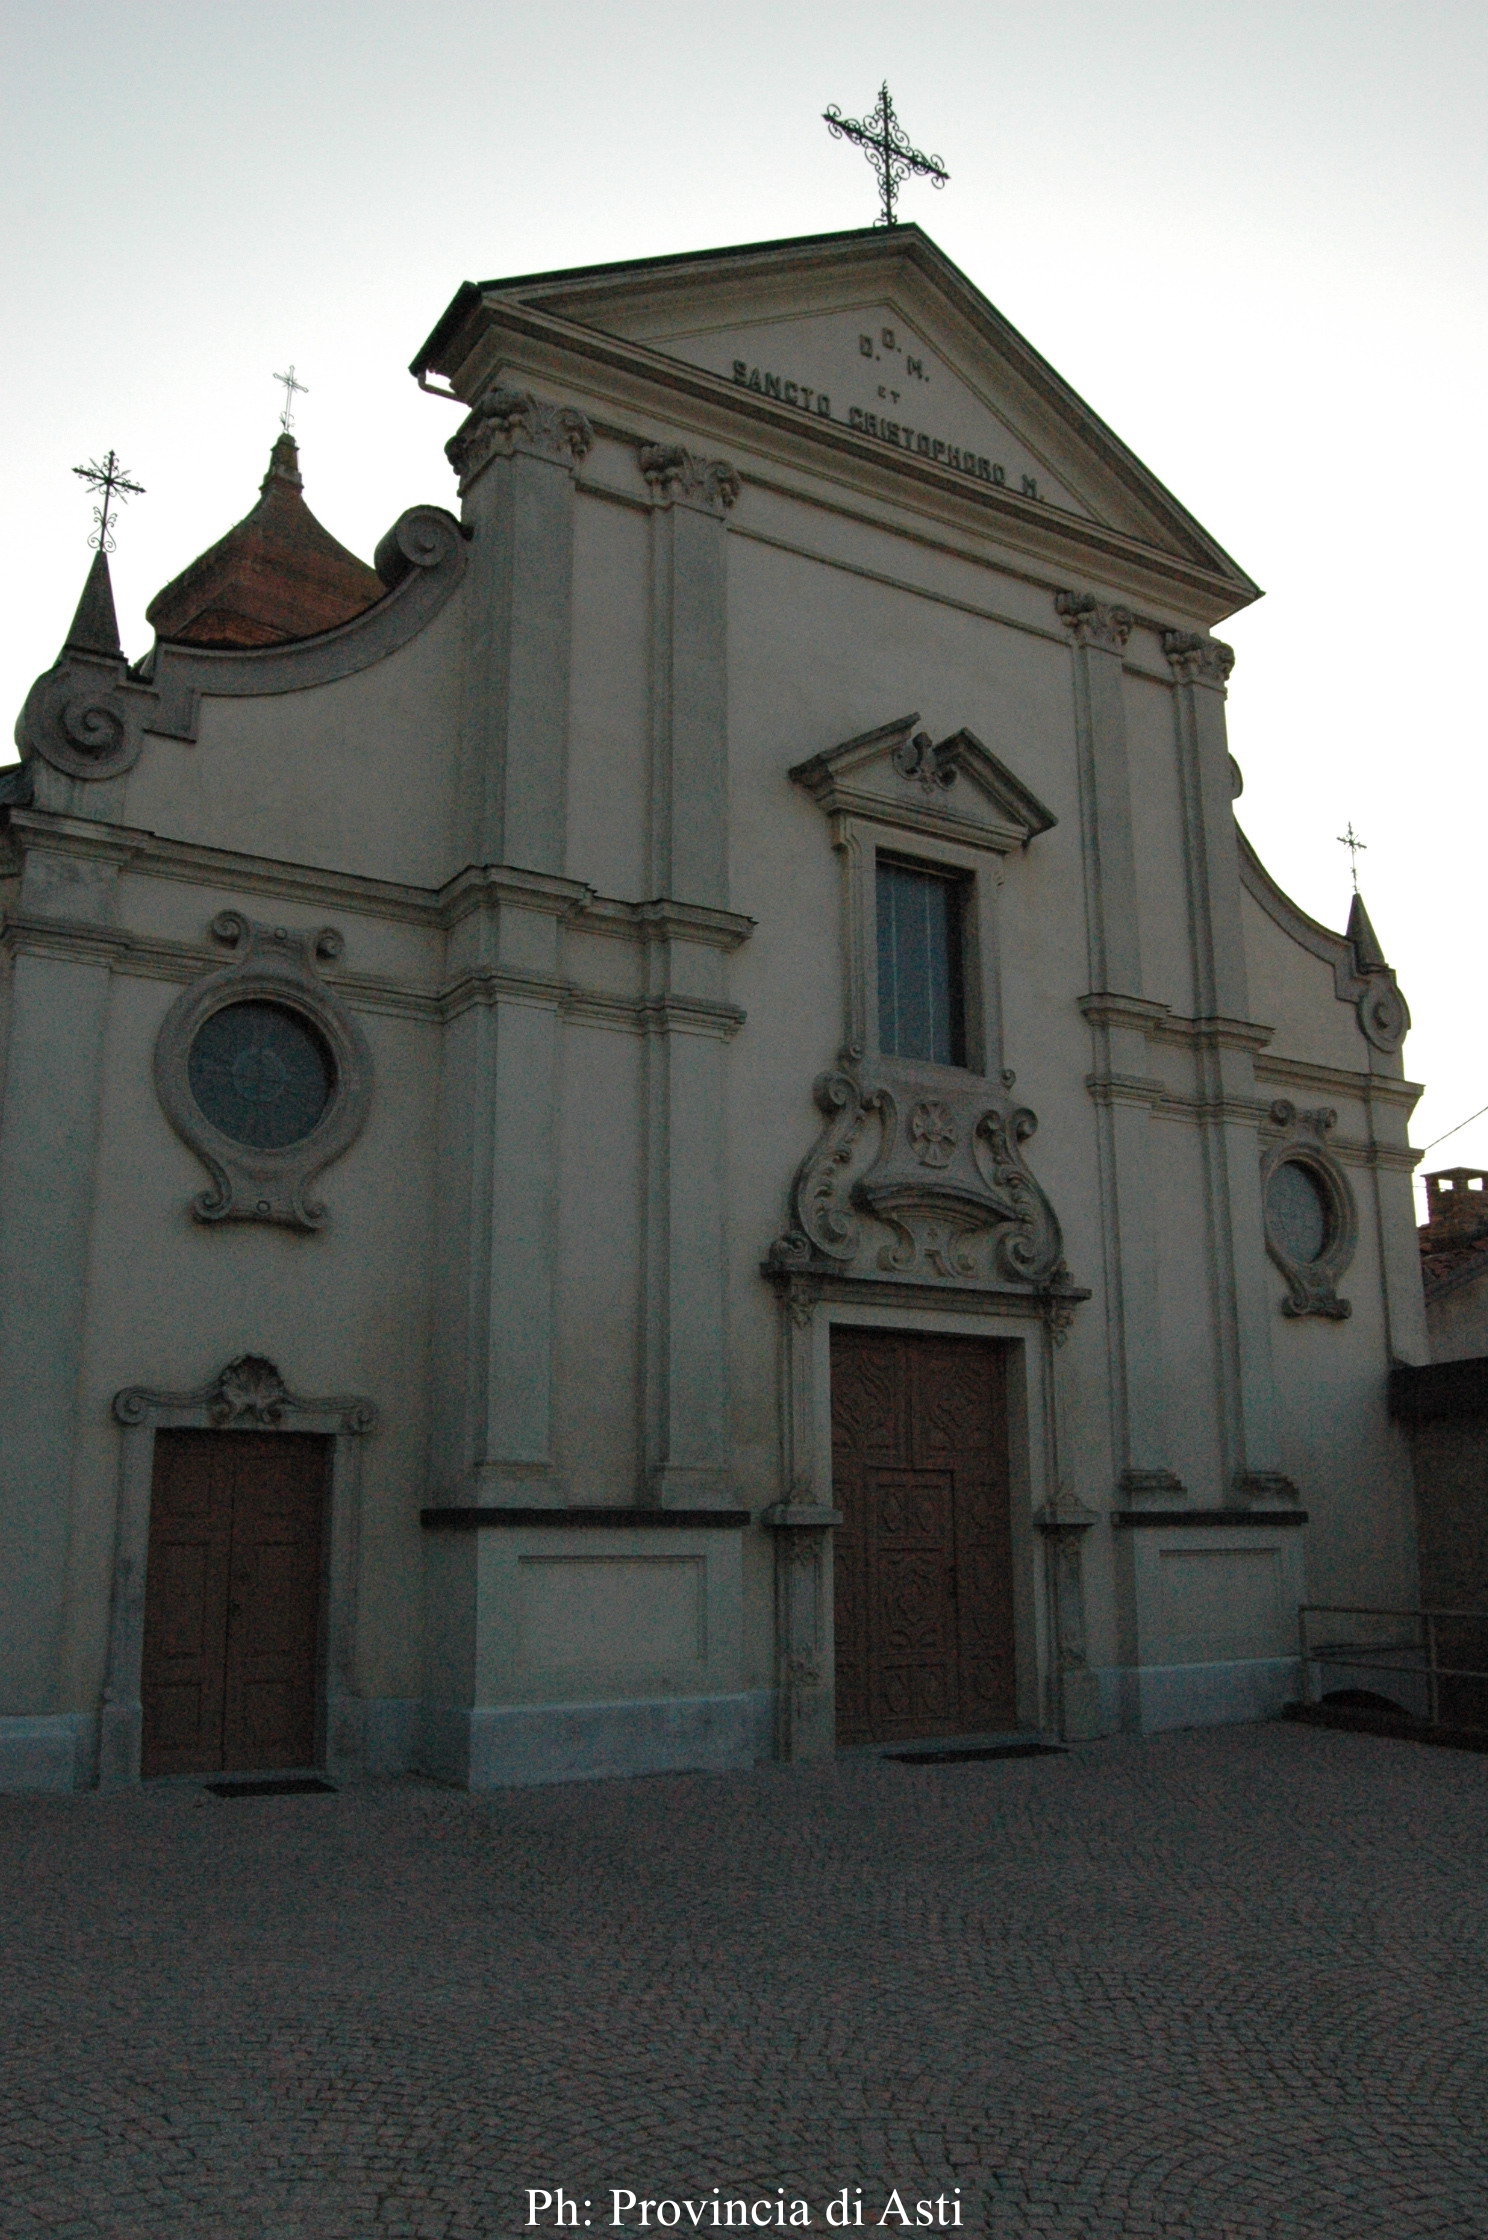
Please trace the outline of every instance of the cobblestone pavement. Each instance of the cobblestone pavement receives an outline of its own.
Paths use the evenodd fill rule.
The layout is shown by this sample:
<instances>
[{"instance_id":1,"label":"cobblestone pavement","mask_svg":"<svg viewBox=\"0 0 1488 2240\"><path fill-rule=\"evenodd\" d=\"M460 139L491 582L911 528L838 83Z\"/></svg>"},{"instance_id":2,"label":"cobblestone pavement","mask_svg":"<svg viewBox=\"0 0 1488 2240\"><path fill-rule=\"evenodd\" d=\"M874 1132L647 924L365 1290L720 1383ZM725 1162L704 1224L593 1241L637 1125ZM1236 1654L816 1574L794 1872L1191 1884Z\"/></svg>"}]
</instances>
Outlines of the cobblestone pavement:
<instances>
[{"instance_id":1,"label":"cobblestone pavement","mask_svg":"<svg viewBox=\"0 0 1488 2240\"><path fill-rule=\"evenodd\" d=\"M1269 1725L1095 1745L1063 1757L921 1768L873 1760L464 1796L408 1781L325 1796L223 1801L176 1789L121 1799L0 1799L0 2225L6 2240L382 2240L389 2234L505 2240L527 2228L526 2188L569 2196L594 2230L640 2229L641 2201L690 2201L712 2231L712 2201L807 2202L814 2230L843 2186L875 2231L903 2231L892 2201L973 2234L1258 2240L1488 2234L1488 1759L1363 1737Z\"/></svg>"}]
</instances>

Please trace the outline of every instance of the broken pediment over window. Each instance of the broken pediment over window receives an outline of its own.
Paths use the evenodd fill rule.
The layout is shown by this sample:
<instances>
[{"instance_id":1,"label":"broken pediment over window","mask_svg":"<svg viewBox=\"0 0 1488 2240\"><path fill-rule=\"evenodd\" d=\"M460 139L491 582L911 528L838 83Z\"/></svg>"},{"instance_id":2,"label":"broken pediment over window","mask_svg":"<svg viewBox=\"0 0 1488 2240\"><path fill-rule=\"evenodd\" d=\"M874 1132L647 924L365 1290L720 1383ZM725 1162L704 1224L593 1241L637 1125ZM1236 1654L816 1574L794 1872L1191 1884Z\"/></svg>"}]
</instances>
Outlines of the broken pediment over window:
<instances>
[{"instance_id":1,"label":"broken pediment over window","mask_svg":"<svg viewBox=\"0 0 1488 2240\"><path fill-rule=\"evenodd\" d=\"M1027 1166L1023 1148L1036 1129L1035 1115L987 1079L879 1060L867 1066L824 1073L813 1089L826 1126L794 1178L789 1229L772 1247L768 1267L775 1273L816 1273L1043 1293L1071 1291L1059 1224L1047 1197Z\"/></svg>"},{"instance_id":2,"label":"broken pediment over window","mask_svg":"<svg viewBox=\"0 0 1488 2240\"><path fill-rule=\"evenodd\" d=\"M990 749L964 727L938 742L920 726L919 714L912 713L826 750L793 768L790 775L830 815L854 815L1001 853L1020 849L1056 824L1056 817Z\"/></svg>"}]
</instances>

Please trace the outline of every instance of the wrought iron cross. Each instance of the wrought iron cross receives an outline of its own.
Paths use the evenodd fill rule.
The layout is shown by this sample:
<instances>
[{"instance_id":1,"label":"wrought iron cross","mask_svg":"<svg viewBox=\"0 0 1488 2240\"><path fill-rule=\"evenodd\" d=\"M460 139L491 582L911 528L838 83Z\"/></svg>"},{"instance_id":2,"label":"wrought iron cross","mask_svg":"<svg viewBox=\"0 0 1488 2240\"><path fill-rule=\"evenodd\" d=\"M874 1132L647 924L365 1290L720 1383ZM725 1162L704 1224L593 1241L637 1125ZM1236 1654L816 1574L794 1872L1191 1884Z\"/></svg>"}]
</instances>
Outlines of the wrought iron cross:
<instances>
[{"instance_id":1,"label":"wrought iron cross","mask_svg":"<svg viewBox=\"0 0 1488 2240\"><path fill-rule=\"evenodd\" d=\"M117 516L114 499L125 501L132 495L144 494L144 487L131 479L111 447L102 463L94 461L85 466L75 467L72 471L86 482L92 491L101 496L102 503L94 508L95 531L88 540L90 546L106 553L115 549L112 533L113 522Z\"/></svg>"},{"instance_id":2,"label":"wrought iron cross","mask_svg":"<svg viewBox=\"0 0 1488 2240\"><path fill-rule=\"evenodd\" d=\"M882 211L875 223L888 226L896 223L896 203L899 185L910 176L928 177L937 189L942 188L950 177L939 157L925 155L913 147L895 114L887 82L882 83L875 110L865 119L846 119L834 103L823 113L833 137L844 137L859 144L878 176Z\"/></svg>"},{"instance_id":3,"label":"wrought iron cross","mask_svg":"<svg viewBox=\"0 0 1488 2240\"><path fill-rule=\"evenodd\" d=\"M1357 858L1358 852L1367 852L1367 845L1356 833L1350 820L1344 834L1337 836L1338 842L1350 851L1352 879L1354 891L1358 892L1358 879Z\"/></svg>"},{"instance_id":4,"label":"wrought iron cross","mask_svg":"<svg viewBox=\"0 0 1488 2240\"><path fill-rule=\"evenodd\" d=\"M285 402L280 416L282 429L286 434L291 431L294 417L293 402L295 394L309 394L308 387L297 380L295 367L292 363L286 373L277 373L272 377L285 388Z\"/></svg>"}]
</instances>

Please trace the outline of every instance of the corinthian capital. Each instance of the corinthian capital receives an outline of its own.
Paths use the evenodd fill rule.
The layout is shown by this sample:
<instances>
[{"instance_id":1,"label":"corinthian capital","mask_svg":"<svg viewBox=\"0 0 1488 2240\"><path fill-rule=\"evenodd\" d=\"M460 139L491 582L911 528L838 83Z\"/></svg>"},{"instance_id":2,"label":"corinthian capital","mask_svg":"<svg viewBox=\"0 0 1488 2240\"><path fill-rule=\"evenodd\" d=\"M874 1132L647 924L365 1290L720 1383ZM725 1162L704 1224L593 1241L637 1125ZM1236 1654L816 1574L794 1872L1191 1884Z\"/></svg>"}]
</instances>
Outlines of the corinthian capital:
<instances>
[{"instance_id":1,"label":"corinthian capital","mask_svg":"<svg viewBox=\"0 0 1488 2240\"><path fill-rule=\"evenodd\" d=\"M1203 684L1223 691L1234 664L1235 656L1232 648L1223 641L1184 631L1168 630L1163 633L1163 646L1177 682Z\"/></svg>"},{"instance_id":2,"label":"corinthian capital","mask_svg":"<svg viewBox=\"0 0 1488 2240\"><path fill-rule=\"evenodd\" d=\"M1071 632L1077 646L1092 646L1118 654L1123 651L1134 622L1132 612L1123 606L1102 604L1093 594L1059 590L1055 598L1056 610Z\"/></svg>"},{"instance_id":3,"label":"corinthian capital","mask_svg":"<svg viewBox=\"0 0 1488 2240\"><path fill-rule=\"evenodd\" d=\"M740 478L732 466L725 461L700 458L679 445L643 443L638 454L641 471L658 503L684 502L720 513L733 505L740 493Z\"/></svg>"},{"instance_id":4,"label":"corinthian capital","mask_svg":"<svg viewBox=\"0 0 1488 2240\"><path fill-rule=\"evenodd\" d=\"M508 455L519 448L567 464L582 460L594 443L594 431L587 417L575 407L555 405L528 392L497 386L485 392L474 404L467 419L446 446L446 452L463 484L469 481L497 454Z\"/></svg>"}]
</instances>

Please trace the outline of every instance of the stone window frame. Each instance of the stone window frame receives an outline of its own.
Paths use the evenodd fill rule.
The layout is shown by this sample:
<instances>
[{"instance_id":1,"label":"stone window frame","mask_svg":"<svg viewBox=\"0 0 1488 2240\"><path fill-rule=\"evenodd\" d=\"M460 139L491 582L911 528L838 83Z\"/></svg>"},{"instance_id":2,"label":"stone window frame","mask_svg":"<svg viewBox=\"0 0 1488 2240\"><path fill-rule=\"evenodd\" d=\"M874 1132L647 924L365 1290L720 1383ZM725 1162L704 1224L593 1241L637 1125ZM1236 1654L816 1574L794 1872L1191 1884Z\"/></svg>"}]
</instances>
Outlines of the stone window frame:
<instances>
[{"instance_id":1,"label":"stone window frame","mask_svg":"<svg viewBox=\"0 0 1488 2240\"><path fill-rule=\"evenodd\" d=\"M212 938L239 951L230 963L187 986L167 1013L155 1041L154 1076L159 1100L174 1130L203 1163L213 1180L192 1202L193 1217L206 1224L229 1220L261 1221L313 1232L325 1226L326 1207L307 1193L314 1178L349 1149L362 1131L371 1101L373 1071L370 1048L359 1025L322 978L315 964L340 958L345 944L338 929L326 926L311 934L259 923L230 908L210 921ZM208 1018L236 1003L252 1000L279 1005L302 1016L322 1039L333 1061L334 1085L326 1109L308 1135L283 1148L259 1149L237 1142L212 1123L198 1105L189 1081L189 1059L195 1036Z\"/></svg>"},{"instance_id":2,"label":"stone window frame","mask_svg":"<svg viewBox=\"0 0 1488 2240\"><path fill-rule=\"evenodd\" d=\"M1358 1207L1344 1169L1325 1141L1337 1118L1333 1109L1301 1112L1288 1100L1279 1099L1270 1107L1269 1122L1281 1135L1263 1151L1260 1176L1261 1204L1266 1250L1287 1281L1288 1292L1280 1310L1289 1318L1317 1317L1338 1321L1350 1318L1353 1304L1338 1295L1336 1287L1355 1257L1359 1235ZM1302 1262L1289 1252L1270 1217L1270 1186L1275 1173L1287 1163L1302 1166L1321 1191L1327 1211L1329 1235L1323 1251L1315 1261Z\"/></svg>"},{"instance_id":3,"label":"stone window frame","mask_svg":"<svg viewBox=\"0 0 1488 2240\"><path fill-rule=\"evenodd\" d=\"M999 854L985 847L947 839L895 822L889 812L883 818L841 813L834 821L832 842L842 862L845 965L844 1056L884 1059L879 1033L878 874L880 860L954 881L960 889L959 920L963 1063L949 1066L927 1059L895 1061L932 1075L942 1072L958 1077L986 1075L999 1068L1002 1043L997 896L1002 874Z\"/></svg>"},{"instance_id":4,"label":"stone window frame","mask_svg":"<svg viewBox=\"0 0 1488 2240\"><path fill-rule=\"evenodd\" d=\"M301 1397L290 1390L271 1359L246 1354L228 1363L204 1386L184 1393L130 1386L115 1393L111 1412L120 1428L116 1533L106 1669L98 1732L98 1787L107 1792L141 1782L144 1622L156 1431L163 1429L282 1431L323 1435L332 1441L321 1604L322 1631L317 1688L317 1756L329 1774L345 1776L359 1768L365 1752L354 1663L364 1440L378 1425L377 1407L363 1396Z\"/></svg>"}]
</instances>

